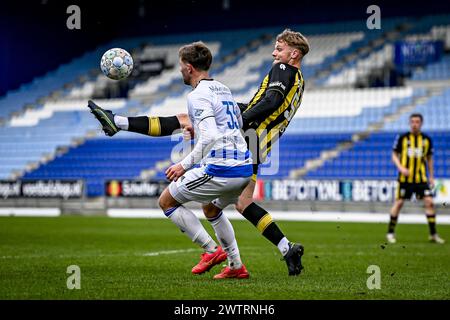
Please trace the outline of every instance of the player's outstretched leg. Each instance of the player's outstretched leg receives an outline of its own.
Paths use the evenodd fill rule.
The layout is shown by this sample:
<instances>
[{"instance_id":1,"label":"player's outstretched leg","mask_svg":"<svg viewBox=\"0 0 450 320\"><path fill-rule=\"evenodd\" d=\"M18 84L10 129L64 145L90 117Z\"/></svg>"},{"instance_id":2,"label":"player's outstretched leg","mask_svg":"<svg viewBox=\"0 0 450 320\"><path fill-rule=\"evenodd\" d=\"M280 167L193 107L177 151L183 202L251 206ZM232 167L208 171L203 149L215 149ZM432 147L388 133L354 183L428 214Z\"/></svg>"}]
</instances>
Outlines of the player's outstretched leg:
<instances>
[{"instance_id":1,"label":"player's outstretched leg","mask_svg":"<svg viewBox=\"0 0 450 320\"><path fill-rule=\"evenodd\" d=\"M97 105L91 100L88 101L88 106L96 118L101 124L102 128L106 135L111 136L115 135L116 133L120 131L120 128L115 124L114 119L114 114L109 110L105 110L100 107Z\"/></svg>"},{"instance_id":2,"label":"player's outstretched leg","mask_svg":"<svg viewBox=\"0 0 450 320\"><path fill-rule=\"evenodd\" d=\"M101 123L102 128L106 135L112 136L121 130L138 133L144 135L157 137L162 136L169 136L181 129L186 130L193 138L193 132L189 117L185 114L179 114L175 116L161 117L150 116L152 117L143 116L129 117L114 114L112 111L103 109L91 100L88 101L88 106L97 119Z\"/></svg>"},{"instance_id":3,"label":"player's outstretched leg","mask_svg":"<svg viewBox=\"0 0 450 320\"><path fill-rule=\"evenodd\" d=\"M249 274L245 266L241 261L240 254L232 224L230 222L223 212L221 208L217 207L212 203L203 206L203 210L209 222L210 222L221 245L227 254L228 260L228 265L218 274L214 276L214 279L222 279L231 278L244 279L249 278Z\"/></svg>"},{"instance_id":4,"label":"player's outstretched leg","mask_svg":"<svg viewBox=\"0 0 450 320\"><path fill-rule=\"evenodd\" d=\"M303 267L301 260L304 250L303 245L296 243L290 242L277 225L272 219L271 215L264 209L255 203L253 201L253 194L255 186L254 180L252 180L244 190L239 198L236 209L261 232L263 236L275 245L283 256L283 260L286 262L288 269L288 274L293 276L300 274Z\"/></svg>"}]
</instances>

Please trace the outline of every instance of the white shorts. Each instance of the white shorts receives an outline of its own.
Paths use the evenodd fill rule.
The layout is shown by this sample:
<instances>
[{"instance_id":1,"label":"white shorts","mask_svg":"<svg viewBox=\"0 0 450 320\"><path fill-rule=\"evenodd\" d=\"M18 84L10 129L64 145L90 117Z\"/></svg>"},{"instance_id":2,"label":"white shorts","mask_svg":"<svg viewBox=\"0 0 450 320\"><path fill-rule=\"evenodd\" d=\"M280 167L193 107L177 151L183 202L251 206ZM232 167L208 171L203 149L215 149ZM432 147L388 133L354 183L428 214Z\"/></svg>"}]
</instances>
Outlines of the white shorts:
<instances>
[{"instance_id":1,"label":"white shorts","mask_svg":"<svg viewBox=\"0 0 450 320\"><path fill-rule=\"evenodd\" d=\"M201 167L199 168L193 168L187 172L175 182L172 181L169 186L169 192L175 200L181 204L192 201L201 202L199 203L206 204L212 202L219 208L223 209L230 204L236 203L241 193L250 181L251 177L239 177L235 178L211 176L205 173L205 167Z\"/></svg>"}]
</instances>

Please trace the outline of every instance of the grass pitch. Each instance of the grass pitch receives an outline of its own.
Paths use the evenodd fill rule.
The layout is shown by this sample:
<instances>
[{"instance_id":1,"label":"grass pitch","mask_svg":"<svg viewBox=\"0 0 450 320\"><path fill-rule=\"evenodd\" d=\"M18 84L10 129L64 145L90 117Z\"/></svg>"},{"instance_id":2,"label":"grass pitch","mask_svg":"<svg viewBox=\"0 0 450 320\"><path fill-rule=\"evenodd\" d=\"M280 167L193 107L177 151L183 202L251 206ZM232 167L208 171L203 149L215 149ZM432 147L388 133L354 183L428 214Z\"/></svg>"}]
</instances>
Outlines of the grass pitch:
<instances>
[{"instance_id":1,"label":"grass pitch","mask_svg":"<svg viewBox=\"0 0 450 320\"><path fill-rule=\"evenodd\" d=\"M299 277L288 277L286 266L277 249L261 236L251 224L245 221L233 221L243 260L252 276L247 280L212 280L212 276L220 271L221 267L216 265L209 273L198 276L191 275L190 270L198 261L201 251L167 219L117 219L102 217L61 217L57 218L0 218L0 299L450 299L450 244L438 245L427 242L427 225L397 225L398 244L385 245L386 224L328 223L320 222L279 222L280 227L292 240L301 241L305 246L304 264L305 269ZM66 284L69 265L79 265L81 272L81 290L68 290ZM369 276L367 269L369 265L378 265L381 270L381 289L369 290L365 284ZM438 225L438 230L443 238L450 240L450 226ZM203 222L212 235L212 229L207 223Z\"/></svg>"}]
</instances>

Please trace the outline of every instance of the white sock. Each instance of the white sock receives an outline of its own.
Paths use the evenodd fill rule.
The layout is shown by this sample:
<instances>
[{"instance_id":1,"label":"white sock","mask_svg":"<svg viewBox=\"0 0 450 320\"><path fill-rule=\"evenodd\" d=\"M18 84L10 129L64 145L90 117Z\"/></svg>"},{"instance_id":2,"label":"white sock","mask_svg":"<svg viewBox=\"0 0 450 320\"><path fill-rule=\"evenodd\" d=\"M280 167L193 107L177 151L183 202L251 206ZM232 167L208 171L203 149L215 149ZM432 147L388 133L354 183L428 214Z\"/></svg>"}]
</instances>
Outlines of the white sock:
<instances>
[{"instance_id":1,"label":"white sock","mask_svg":"<svg viewBox=\"0 0 450 320\"><path fill-rule=\"evenodd\" d=\"M208 252L214 252L217 248L217 244L207 232L199 220L192 211L181 205L181 206L170 208L163 213L174 222L180 229L184 233L194 242L196 243Z\"/></svg>"},{"instance_id":2,"label":"white sock","mask_svg":"<svg viewBox=\"0 0 450 320\"><path fill-rule=\"evenodd\" d=\"M116 115L114 115L114 121L117 127L118 127L123 130L128 130L129 126L129 122L127 117Z\"/></svg>"},{"instance_id":3,"label":"white sock","mask_svg":"<svg viewBox=\"0 0 450 320\"><path fill-rule=\"evenodd\" d=\"M283 256L288 252L289 248L289 242L287 238L285 237L283 237L280 241L277 246Z\"/></svg>"},{"instance_id":4,"label":"white sock","mask_svg":"<svg viewBox=\"0 0 450 320\"><path fill-rule=\"evenodd\" d=\"M229 266L232 269L237 269L241 268L242 264L238 247L237 242L235 238L235 234L232 225L226 216L221 211L216 218L208 219L215 231L216 236L223 249L227 253Z\"/></svg>"}]
</instances>

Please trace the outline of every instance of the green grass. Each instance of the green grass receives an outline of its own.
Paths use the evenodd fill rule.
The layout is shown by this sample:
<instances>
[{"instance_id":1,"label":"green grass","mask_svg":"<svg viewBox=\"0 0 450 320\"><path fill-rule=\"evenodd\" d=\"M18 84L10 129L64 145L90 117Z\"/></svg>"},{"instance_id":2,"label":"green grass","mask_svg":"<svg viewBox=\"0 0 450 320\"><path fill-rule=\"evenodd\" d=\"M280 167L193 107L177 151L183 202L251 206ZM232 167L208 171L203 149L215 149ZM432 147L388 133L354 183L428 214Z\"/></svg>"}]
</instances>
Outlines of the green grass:
<instances>
[{"instance_id":1,"label":"green grass","mask_svg":"<svg viewBox=\"0 0 450 320\"><path fill-rule=\"evenodd\" d=\"M61 217L57 218L0 218L0 299L450 299L450 252L448 244L442 245L432 244L427 241L427 225L399 225L397 230L398 244L385 246L384 236L387 226L380 224L294 222L279 222L280 226L291 239L301 241L305 246L304 264L306 270L298 277L288 277L286 266L277 249L261 236L252 225L245 221L233 221L243 260L251 274L250 280L213 281L211 276L220 271L220 265L203 275L195 276L190 273L191 268L199 259L200 250L154 256L143 256L149 252L191 249L196 247L169 220L143 219L115 219L103 217ZM81 290L68 290L66 286L67 275L66 270L69 265L78 265L81 270ZM369 276L366 272L368 265L378 265L381 269L381 290L369 290L365 284ZM443 238L450 240L450 226L438 225L438 230ZM207 230L213 231L206 222Z\"/></svg>"}]
</instances>

